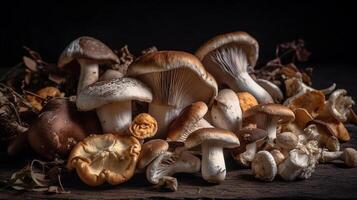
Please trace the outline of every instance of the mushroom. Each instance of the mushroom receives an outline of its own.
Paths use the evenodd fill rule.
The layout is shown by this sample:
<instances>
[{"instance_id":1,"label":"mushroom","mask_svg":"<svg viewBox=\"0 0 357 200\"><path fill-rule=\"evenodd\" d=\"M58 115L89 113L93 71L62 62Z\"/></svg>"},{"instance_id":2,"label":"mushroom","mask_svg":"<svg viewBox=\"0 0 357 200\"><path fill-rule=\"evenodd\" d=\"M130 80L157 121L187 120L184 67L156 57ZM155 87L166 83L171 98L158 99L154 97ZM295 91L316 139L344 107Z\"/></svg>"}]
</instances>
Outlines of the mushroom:
<instances>
[{"instance_id":1,"label":"mushroom","mask_svg":"<svg viewBox=\"0 0 357 200\"><path fill-rule=\"evenodd\" d=\"M260 104L258 105L253 107L248 110L244 113L244 118L254 117L256 121L258 129L259 128L265 130L268 132L268 143L273 143L274 139L276 138L277 126L278 123L282 124L292 122L295 118L295 116L293 112L288 107L278 104Z\"/></svg>"},{"instance_id":2,"label":"mushroom","mask_svg":"<svg viewBox=\"0 0 357 200\"><path fill-rule=\"evenodd\" d=\"M141 113L135 117L133 121L129 127L129 132L130 130L131 135L142 141L145 139L153 137L157 132L158 127L157 126L157 121L150 115L146 113Z\"/></svg>"},{"instance_id":3,"label":"mushroom","mask_svg":"<svg viewBox=\"0 0 357 200\"><path fill-rule=\"evenodd\" d=\"M284 161L285 157L285 156L281 151L277 149L274 149L271 151L270 152L274 159L277 166Z\"/></svg>"},{"instance_id":4,"label":"mushroom","mask_svg":"<svg viewBox=\"0 0 357 200\"><path fill-rule=\"evenodd\" d=\"M79 142L73 149L68 159L67 168L70 170L76 169L77 174L84 183L90 186L97 186L107 182L110 184L115 185L128 181L134 174L135 168L141 148L139 141L135 138L131 136L124 136L109 134L102 135L92 135Z\"/></svg>"},{"instance_id":5,"label":"mushroom","mask_svg":"<svg viewBox=\"0 0 357 200\"><path fill-rule=\"evenodd\" d=\"M277 166L275 162L274 158L270 152L266 151L260 151L256 154L255 155L251 165L253 176L254 174L255 178L265 181L272 181L275 177L277 173Z\"/></svg>"},{"instance_id":6,"label":"mushroom","mask_svg":"<svg viewBox=\"0 0 357 200\"><path fill-rule=\"evenodd\" d=\"M276 142L277 146L287 151L289 151L293 149L298 148L299 145L303 145L300 143L299 144L299 139L296 135L291 132L281 132L283 133L279 133L276 138Z\"/></svg>"},{"instance_id":7,"label":"mushroom","mask_svg":"<svg viewBox=\"0 0 357 200\"><path fill-rule=\"evenodd\" d=\"M282 131L285 131L292 132L298 136L306 134L304 133L304 129L309 121L313 120L313 118L307 110L303 108L297 108L293 110L293 111L295 115L295 120L289 123L282 126Z\"/></svg>"},{"instance_id":8,"label":"mushroom","mask_svg":"<svg viewBox=\"0 0 357 200\"><path fill-rule=\"evenodd\" d=\"M84 88L89 85L97 81L99 77L99 64L110 63L119 63L119 60L115 53L108 47L97 39L88 36L84 36L78 38L70 43L65 49L62 53L58 61L58 67L63 68L68 64L74 60L78 62L81 68L80 72L80 76L77 89L77 94Z\"/></svg>"},{"instance_id":9,"label":"mushroom","mask_svg":"<svg viewBox=\"0 0 357 200\"><path fill-rule=\"evenodd\" d=\"M160 185L168 188L173 191L177 191L177 180L171 176L177 173L194 173L199 172L201 163L199 158L189 153L184 151L179 154L176 154L171 152L167 152L163 153L156 158L147 168L146 172L146 176L148 181L153 184L160 184Z\"/></svg>"},{"instance_id":10,"label":"mushroom","mask_svg":"<svg viewBox=\"0 0 357 200\"><path fill-rule=\"evenodd\" d=\"M169 147L169 145L165 140L157 139L153 139L143 144L141 150L138 160L137 167L138 170L142 170L147 166L156 158L167 151Z\"/></svg>"},{"instance_id":11,"label":"mushroom","mask_svg":"<svg viewBox=\"0 0 357 200\"><path fill-rule=\"evenodd\" d=\"M158 51L143 55L128 67L127 75L135 77L142 81L152 89L153 95L153 100L149 105L149 113L158 121L158 129L157 138L166 138L166 131L172 120L176 118L184 108L193 103L198 101L202 101L209 105L217 94L217 84L214 79L205 69L199 60L191 54L185 52L175 51Z\"/></svg>"},{"instance_id":12,"label":"mushroom","mask_svg":"<svg viewBox=\"0 0 357 200\"><path fill-rule=\"evenodd\" d=\"M237 94L240 104L240 106L244 117L244 112L245 112L250 109L250 108L255 106L258 105L258 102L254 96L247 92L238 92ZM253 119L250 119L250 120L246 118L247 119L243 119L242 124L243 127L251 127L255 128L256 126L256 125Z\"/></svg>"},{"instance_id":13,"label":"mushroom","mask_svg":"<svg viewBox=\"0 0 357 200\"><path fill-rule=\"evenodd\" d=\"M221 183L225 179L226 173L226 169L223 151L223 148L235 148L240 145L238 137L233 133L227 130L216 128L204 128L195 131L189 135L185 142L185 148L188 149L192 148L196 146L201 145L202 153L202 168L201 170L203 178L207 181L213 183Z\"/></svg>"},{"instance_id":14,"label":"mushroom","mask_svg":"<svg viewBox=\"0 0 357 200\"><path fill-rule=\"evenodd\" d=\"M208 128L213 127L212 125L203 118L207 112L208 111L208 107L207 106L204 102L200 101L187 106L183 111L182 111L179 117L178 117L170 124L167 135L167 140L170 141L184 142L189 135L193 132L199 129L204 128Z\"/></svg>"},{"instance_id":15,"label":"mushroom","mask_svg":"<svg viewBox=\"0 0 357 200\"><path fill-rule=\"evenodd\" d=\"M329 97L328 101L325 103L324 110L320 113L319 117L322 118L328 118L329 116L333 116L332 117L340 122L346 122L348 119L350 112L350 110L354 104L354 102L350 96L347 96L347 91L343 89L339 89L339 90L334 91Z\"/></svg>"},{"instance_id":16,"label":"mushroom","mask_svg":"<svg viewBox=\"0 0 357 200\"><path fill-rule=\"evenodd\" d=\"M329 124L321 120L315 119L308 123L308 125L313 124L315 124L317 128L319 135L319 146L324 147L331 151L339 151L340 149L340 143L337 137L337 132L334 131L329 125Z\"/></svg>"},{"instance_id":17,"label":"mushroom","mask_svg":"<svg viewBox=\"0 0 357 200\"><path fill-rule=\"evenodd\" d=\"M325 96L322 92L318 91L309 91L297 97L290 101L289 100L289 104L284 104L286 103L283 104L289 107L289 108L293 110L298 108L302 108L306 109L313 118L317 117L319 114L324 108Z\"/></svg>"},{"instance_id":18,"label":"mushroom","mask_svg":"<svg viewBox=\"0 0 357 200\"><path fill-rule=\"evenodd\" d=\"M278 86L271 82L267 80L263 79L257 79L256 82L268 92L272 98L273 98L274 102L281 102L283 100L284 96L282 92Z\"/></svg>"},{"instance_id":19,"label":"mushroom","mask_svg":"<svg viewBox=\"0 0 357 200\"><path fill-rule=\"evenodd\" d=\"M46 87L36 91L36 94L39 96L31 95L26 95L26 98L33 107L40 111L43 109L43 105L46 99L47 100L49 98L60 97L61 95L61 93L58 88L54 87Z\"/></svg>"},{"instance_id":20,"label":"mushroom","mask_svg":"<svg viewBox=\"0 0 357 200\"><path fill-rule=\"evenodd\" d=\"M351 167L357 167L357 152L355 149L351 148L346 148L342 151L337 151L331 152L324 150L322 151L321 156L319 161L322 163L330 162L333 161L338 160L342 160L345 164L346 166Z\"/></svg>"},{"instance_id":21,"label":"mushroom","mask_svg":"<svg viewBox=\"0 0 357 200\"><path fill-rule=\"evenodd\" d=\"M234 132L238 130L242 127L242 112L239 101L238 97L234 91L229 89L224 89L218 92L218 94L214 101L214 103L211 110L211 116L212 122L215 127L229 130Z\"/></svg>"},{"instance_id":22,"label":"mushroom","mask_svg":"<svg viewBox=\"0 0 357 200\"><path fill-rule=\"evenodd\" d=\"M261 142L267 137L267 133L266 131L261 129L255 128L246 127L246 128L241 129L235 134L238 136L240 143L240 147L236 149L233 156L235 160L237 160L242 166L249 167L257 151L259 145L256 143Z\"/></svg>"},{"instance_id":23,"label":"mushroom","mask_svg":"<svg viewBox=\"0 0 357 200\"><path fill-rule=\"evenodd\" d=\"M120 72L121 71L111 69L107 69L99 78L99 81L104 81L111 80L117 78L121 78L125 76Z\"/></svg>"},{"instance_id":24,"label":"mushroom","mask_svg":"<svg viewBox=\"0 0 357 200\"><path fill-rule=\"evenodd\" d=\"M214 75L219 85L226 85L233 90L237 92L249 92L261 103L273 103L272 97L258 84L251 77L248 72L249 67L253 68L255 65L258 58L259 45L255 39L245 32L234 32L216 36L201 46L195 53L209 72Z\"/></svg>"},{"instance_id":25,"label":"mushroom","mask_svg":"<svg viewBox=\"0 0 357 200\"><path fill-rule=\"evenodd\" d=\"M54 99L49 101L43 109L38 118L31 125L27 133L29 144L41 156L51 160L58 156L63 157L67 155L75 144L82 140L91 133L101 133L100 125L95 113L87 112L82 113L77 111L73 103L63 99Z\"/></svg>"},{"instance_id":26,"label":"mushroom","mask_svg":"<svg viewBox=\"0 0 357 200\"><path fill-rule=\"evenodd\" d=\"M84 88L78 95L76 102L77 108L81 111L86 111L96 109L97 114L101 123L104 133L117 133L124 134L128 128L132 120L132 100L137 100L146 102L150 102L152 99L152 94L150 89L143 83L135 79L126 77L124 78L114 79L106 81L97 82Z\"/></svg>"},{"instance_id":27,"label":"mushroom","mask_svg":"<svg viewBox=\"0 0 357 200\"><path fill-rule=\"evenodd\" d=\"M284 180L288 181L292 181L299 177L302 172L304 168L308 167L309 158L307 154L303 151L298 149L294 149L289 152L289 153L288 157L278 166L278 173Z\"/></svg>"}]
</instances>

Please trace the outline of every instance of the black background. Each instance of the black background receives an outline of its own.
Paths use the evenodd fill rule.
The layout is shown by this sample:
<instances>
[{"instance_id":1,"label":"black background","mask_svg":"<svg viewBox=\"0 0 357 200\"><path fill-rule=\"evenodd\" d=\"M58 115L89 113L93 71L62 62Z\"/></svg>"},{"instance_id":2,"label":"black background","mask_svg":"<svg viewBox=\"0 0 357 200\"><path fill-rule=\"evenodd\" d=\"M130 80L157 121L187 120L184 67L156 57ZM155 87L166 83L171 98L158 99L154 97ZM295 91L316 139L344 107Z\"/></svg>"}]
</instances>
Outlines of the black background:
<instances>
[{"instance_id":1,"label":"black background","mask_svg":"<svg viewBox=\"0 0 357 200\"><path fill-rule=\"evenodd\" d=\"M47 61L56 62L59 55L65 46L75 38L84 35L88 35L98 38L112 48L118 48L127 43L131 51L138 53L144 48L154 45L161 49L182 50L192 52L201 44L208 39L217 34L240 30L246 31L255 37L260 43L260 63L274 57L275 44L303 37L307 43L308 48L312 53L310 63L329 64L355 64L356 31L354 29L356 25L356 12L351 1L331 1L327 2L313 1L299 2L289 1L282 2L278 1L201 1L197 2L183 1L172 2L171 1L96 1L82 2L45 1L41 2L23 1L14 1L1 5L0 20L1 29L0 33L1 67L10 67L19 62L24 52L21 46L25 45L39 52Z\"/></svg>"}]
</instances>

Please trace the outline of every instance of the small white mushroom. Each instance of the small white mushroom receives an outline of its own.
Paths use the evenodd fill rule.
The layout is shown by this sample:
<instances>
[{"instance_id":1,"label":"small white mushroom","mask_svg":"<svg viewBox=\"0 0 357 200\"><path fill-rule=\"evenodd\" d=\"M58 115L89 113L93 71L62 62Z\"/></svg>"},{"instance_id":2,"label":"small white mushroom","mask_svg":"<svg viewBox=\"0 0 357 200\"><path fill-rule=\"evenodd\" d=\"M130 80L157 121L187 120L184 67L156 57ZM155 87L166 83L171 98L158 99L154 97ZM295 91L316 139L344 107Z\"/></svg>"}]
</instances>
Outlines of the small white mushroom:
<instances>
[{"instance_id":1,"label":"small white mushroom","mask_svg":"<svg viewBox=\"0 0 357 200\"><path fill-rule=\"evenodd\" d=\"M255 156L252 162L251 166L253 175L255 176L255 178L265 181L272 181L275 177L277 173L277 166L275 161L274 158L270 152L266 151L259 151Z\"/></svg>"},{"instance_id":2,"label":"small white mushroom","mask_svg":"<svg viewBox=\"0 0 357 200\"><path fill-rule=\"evenodd\" d=\"M349 167L357 167L357 152L355 149L351 148L346 148L342 151L339 151L331 152L324 150L322 151L320 159L320 162L323 163L329 162L337 160L341 160Z\"/></svg>"},{"instance_id":3,"label":"small white mushroom","mask_svg":"<svg viewBox=\"0 0 357 200\"><path fill-rule=\"evenodd\" d=\"M299 177L303 170L305 168L308 166L309 158L307 154L303 151L298 149L294 149L289 152L289 156L278 166L278 173L284 180L288 181L292 181Z\"/></svg>"}]
</instances>

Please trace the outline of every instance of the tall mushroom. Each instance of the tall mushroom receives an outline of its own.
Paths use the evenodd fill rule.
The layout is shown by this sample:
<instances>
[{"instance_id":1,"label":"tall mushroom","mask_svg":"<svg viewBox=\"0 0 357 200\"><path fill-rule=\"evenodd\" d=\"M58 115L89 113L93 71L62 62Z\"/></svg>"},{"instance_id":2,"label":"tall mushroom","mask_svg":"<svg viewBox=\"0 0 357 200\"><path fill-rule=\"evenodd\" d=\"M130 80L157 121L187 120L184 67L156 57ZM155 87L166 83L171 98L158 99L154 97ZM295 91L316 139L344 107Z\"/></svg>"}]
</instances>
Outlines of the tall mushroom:
<instances>
[{"instance_id":1,"label":"tall mushroom","mask_svg":"<svg viewBox=\"0 0 357 200\"><path fill-rule=\"evenodd\" d=\"M214 79L205 69L197 58L191 54L185 52L173 51L157 51L142 56L135 62L130 65L126 74L129 76L135 77L142 81L152 89L153 95L153 100L149 106L149 113L158 121L158 129L157 138L164 138L167 128L174 118L175 119L185 107L195 102L200 101L210 104L217 93L217 85Z\"/></svg>"},{"instance_id":2,"label":"tall mushroom","mask_svg":"<svg viewBox=\"0 0 357 200\"><path fill-rule=\"evenodd\" d=\"M191 133L189 137L185 140L185 148L188 149L192 148L196 146L201 145L202 153L202 163L201 167L202 175L205 180L209 182L216 183L220 183L225 180L226 173L226 169L223 151L223 148L235 148L240 145L238 137L233 133L227 130L215 128L203 128Z\"/></svg>"},{"instance_id":3,"label":"tall mushroom","mask_svg":"<svg viewBox=\"0 0 357 200\"><path fill-rule=\"evenodd\" d=\"M248 71L249 67L254 67L258 58L259 45L255 39L245 32L234 32L217 36L208 41L197 50L195 54L198 57L209 72L214 75L219 85L226 85L236 92L248 92L255 96L260 103L273 103L273 100L269 93L253 80Z\"/></svg>"},{"instance_id":4,"label":"tall mushroom","mask_svg":"<svg viewBox=\"0 0 357 200\"><path fill-rule=\"evenodd\" d=\"M104 133L125 133L132 120L132 112L131 101L134 100L149 102L152 100L152 94L150 89L143 83L133 78L121 78L105 81L97 82L84 88L79 94L76 101L77 108L82 111L84 111L96 109L97 114L101 123Z\"/></svg>"},{"instance_id":5,"label":"tall mushroom","mask_svg":"<svg viewBox=\"0 0 357 200\"><path fill-rule=\"evenodd\" d=\"M58 67L62 68L74 60L75 60L79 63L81 68L79 81L78 83L77 94L85 87L97 81L99 77L99 65L106 63L118 63L119 60L115 53L108 47L100 41L94 38L86 36L78 38L70 43L65 49L62 53L58 61Z\"/></svg>"}]
</instances>

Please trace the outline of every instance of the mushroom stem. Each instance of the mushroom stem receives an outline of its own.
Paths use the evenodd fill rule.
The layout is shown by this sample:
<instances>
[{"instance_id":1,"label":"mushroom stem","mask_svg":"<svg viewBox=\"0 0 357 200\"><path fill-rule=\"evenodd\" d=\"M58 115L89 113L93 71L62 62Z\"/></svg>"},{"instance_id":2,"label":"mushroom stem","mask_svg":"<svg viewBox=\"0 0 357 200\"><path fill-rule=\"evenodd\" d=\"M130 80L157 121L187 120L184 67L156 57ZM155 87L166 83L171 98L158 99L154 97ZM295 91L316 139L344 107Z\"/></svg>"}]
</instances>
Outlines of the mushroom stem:
<instances>
[{"instance_id":1,"label":"mushroom stem","mask_svg":"<svg viewBox=\"0 0 357 200\"><path fill-rule=\"evenodd\" d=\"M240 155L240 160L242 163L243 164L247 166L250 166L250 164L254 158L255 155L257 151L257 146L255 142L251 143L246 145L246 151L241 154Z\"/></svg>"},{"instance_id":2,"label":"mushroom stem","mask_svg":"<svg viewBox=\"0 0 357 200\"><path fill-rule=\"evenodd\" d=\"M214 144L211 143L213 142L204 142L202 145L202 175L205 180L212 183L218 183L222 182L225 178L226 174L226 169L223 151L223 148Z\"/></svg>"},{"instance_id":3,"label":"mushroom stem","mask_svg":"<svg viewBox=\"0 0 357 200\"><path fill-rule=\"evenodd\" d=\"M324 163L342 159L342 156L343 152L341 151L329 152L331 151L322 151L320 159L320 162Z\"/></svg>"},{"instance_id":4,"label":"mushroom stem","mask_svg":"<svg viewBox=\"0 0 357 200\"><path fill-rule=\"evenodd\" d=\"M105 105L96 109L97 114L101 124L104 133L117 133L124 134L126 130L129 126L132 120L131 106L131 102L130 100L128 101L122 101L117 103L113 103Z\"/></svg>"},{"instance_id":5,"label":"mushroom stem","mask_svg":"<svg viewBox=\"0 0 357 200\"><path fill-rule=\"evenodd\" d=\"M308 166L308 162L309 158L308 157L305 153L300 150L296 149L289 151L289 157L282 162L278 167L278 172L279 174L284 180L289 181L295 180L301 173L304 168Z\"/></svg>"},{"instance_id":6,"label":"mushroom stem","mask_svg":"<svg viewBox=\"0 0 357 200\"><path fill-rule=\"evenodd\" d=\"M276 133L277 127L278 117L273 117L275 116L270 117L263 114L257 114L256 119L257 127L267 131L268 135L268 140L271 142L273 142L276 137Z\"/></svg>"},{"instance_id":7,"label":"mushroom stem","mask_svg":"<svg viewBox=\"0 0 357 200\"><path fill-rule=\"evenodd\" d=\"M99 69L98 64L86 59L78 59L78 63L79 63L81 67L79 80L77 88L77 94L85 87L89 85L98 81L99 75Z\"/></svg>"},{"instance_id":8,"label":"mushroom stem","mask_svg":"<svg viewBox=\"0 0 357 200\"><path fill-rule=\"evenodd\" d=\"M179 115L182 109L170 106L157 104L152 103L150 104L149 105L149 114L153 116L156 120L158 125L158 130L156 136L155 134L155 138L166 138L166 131L171 122Z\"/></svg>"}]
</instances>

